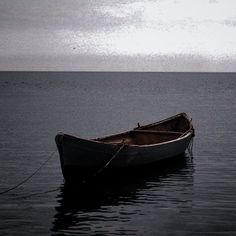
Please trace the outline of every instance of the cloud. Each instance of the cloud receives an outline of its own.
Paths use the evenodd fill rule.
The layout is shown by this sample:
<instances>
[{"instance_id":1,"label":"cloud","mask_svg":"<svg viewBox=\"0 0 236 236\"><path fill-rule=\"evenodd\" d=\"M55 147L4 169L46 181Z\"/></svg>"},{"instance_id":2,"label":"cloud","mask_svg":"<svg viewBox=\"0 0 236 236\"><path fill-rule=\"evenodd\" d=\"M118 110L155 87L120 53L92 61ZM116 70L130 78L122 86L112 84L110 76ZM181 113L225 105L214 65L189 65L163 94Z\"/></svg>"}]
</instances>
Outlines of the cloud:
<instances>
[{"instance_id":1,"label":"cloud","mask_svg":"<svg viewBox=\"0 0 236 236\"><path fill-rule=\"evenodd\" d=\"M66 64L63 58L83 58L88 60L97 61L93 58L120 58L128 58L129 64L134 66L134 70L137 69L134 62L139 58L152 58L150 62L153 66L154 61L159 63L159 59L174 57L179 60L193 60L195 65L196 61L191 55L200 55L200 59L205 62L204 57L207 61L212 60L225 61L236 56L236 32L234 28L236 24L236 2L232 0L209 1L205 0L192 1L188 0L165 0L155 1L147 0L139 1L131 0L127 1L123 0L116 1L102 0L83 0L79 1L45 0L40 1L32 0L1 0L0 5L0 54L9 62L9 58L15 58L14 60L19 62L16 58L32 58L26 63L36 63L40 60L44 65L42 58L50 62L51 58L57 57ZM104 65L105 71L112 64L109 60ZM176 68L182 68L181 63L174 62ZM178 55L185 55L185 57L178 57ZM83 64L90 65L90 61Z\"/></svg>"},{"instance_id":2,"label":"cloud","mask_svg":"<svg viewBox=\"0 0 236 236\"><path fill-rule=\"evenodd\" d=\"M236 17L232 18L234 17L230 18L229 18L223 21L222 23L228 26L235 27L236 25Z\"/></svg>"},{"instance_id":3,"label":"cloud","mask_svg":"<svg viewBox=\"0 0 236 236\"><path fill-rule=\"evenodd\" d=\"M53 0L49 1L45 0L38 1L32 0L9 0L11 1L2 0L0 4L1 13L0 18L0 28L25 29L50 29L54 30L59 29L71 29L83 31L95 31L119 26L120 25L135 22L139 19L137 15L130 15L118 16L109 14L109 6L110 9L124 5L124 4L111 3L108 1L63 1Z\"/></svg>"}]
</instances>

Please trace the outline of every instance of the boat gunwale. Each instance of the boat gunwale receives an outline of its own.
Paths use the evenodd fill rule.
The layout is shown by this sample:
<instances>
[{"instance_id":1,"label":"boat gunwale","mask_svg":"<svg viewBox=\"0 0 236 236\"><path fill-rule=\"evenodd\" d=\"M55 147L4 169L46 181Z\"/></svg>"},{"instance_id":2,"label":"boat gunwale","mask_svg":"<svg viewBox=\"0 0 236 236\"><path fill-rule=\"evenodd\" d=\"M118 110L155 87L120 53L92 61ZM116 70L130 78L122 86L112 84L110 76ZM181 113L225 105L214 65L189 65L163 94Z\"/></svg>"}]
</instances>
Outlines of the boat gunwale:
<instances>
[{"instance_id":1,"label":"boat gunwale","mask_svg":"<svg viewBox=\"0 0 236 236\"><path fill-rule=\"evenodd\" d=\"M127 145L125 146L134 147L141 147L139 148L146 147L151 147L158 146L162 145L176 142L186 138L190 135L193 135L193 131L192 127L187 131L186 131L184 135L174 139L168 141L162 142L151 144L137 145L139 144L126 144L122 142L118 143L114 143L104 142L96 140L90 139L89 140L85 139L82 140L86 140L89 142L94 142L102 144L115 146L119 146L123 144ZM116 135L119 135L129 133L130 131L127 132L118 134ZM110 137L109 135L108 137Z\"/></svg>"},{"instance_id":2,"label":"boat gunwale","mask_svg":"<svg viewBox=\"0 0 236 236\"><path fill-rule=\"evenodd\" d=\"M176 115L160 121L146 125L138 127L128 131L120 133L102 137L98 138L88 139L72 136L74 135L62 134L61 132L61 135L66 135L72 137L76 139L81 140L88 142L111 146L115 147L120 146L125 144L125 146L130 147L142 148L158 146L174 143L184 139L191 135L193 136L194 134L194 129L191 121L188 117L186 113L180 113ZM155 143L151 144L142 144L144 145L137 144L127 144L124 142L117 143L107 142L101 141L102 139L114 137L120 135L124 135L128 134L133 131L138 130L142 131L143 128L151 127L162 123L176 118L181 116L185 117L188 122L189 122L190 128L184 132L183 133L183 134L178 137L168 141Z\"/></svg>"}]
</instances>

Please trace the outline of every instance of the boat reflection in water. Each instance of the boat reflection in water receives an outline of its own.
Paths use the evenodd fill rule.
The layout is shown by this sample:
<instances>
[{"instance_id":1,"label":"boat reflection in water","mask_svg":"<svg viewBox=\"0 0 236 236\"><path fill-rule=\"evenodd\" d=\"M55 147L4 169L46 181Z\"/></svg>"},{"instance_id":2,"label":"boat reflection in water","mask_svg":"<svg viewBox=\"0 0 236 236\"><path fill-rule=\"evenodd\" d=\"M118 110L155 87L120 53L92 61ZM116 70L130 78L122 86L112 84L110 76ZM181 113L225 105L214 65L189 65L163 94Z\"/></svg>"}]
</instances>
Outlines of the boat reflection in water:
<instances>
[{"instance_id":1,"label":"boat reflection in water","mask_svg":"<svg viewBox=\"0 0 236 236\"><path fill-rule=\"evenodd\" d=\"M121 173L119 178L114 177L101 180L80 186L69 185L65 183L61 188L61 193L56 197L59 204L56 210L55 219L53 223L52 232L57 233L92 235L121 235L131 235L144 234L148 235L154 232L168 231L170 227L168 225L171 218L178 219L179 212L186 214L191 211L193 194L193 161L189 156L182 157L169 162L164 162L160 165L150 167L138 173L130 173L129 175ZM178 221L175 226L178 228Z\"/></svg>"}]
</instances>

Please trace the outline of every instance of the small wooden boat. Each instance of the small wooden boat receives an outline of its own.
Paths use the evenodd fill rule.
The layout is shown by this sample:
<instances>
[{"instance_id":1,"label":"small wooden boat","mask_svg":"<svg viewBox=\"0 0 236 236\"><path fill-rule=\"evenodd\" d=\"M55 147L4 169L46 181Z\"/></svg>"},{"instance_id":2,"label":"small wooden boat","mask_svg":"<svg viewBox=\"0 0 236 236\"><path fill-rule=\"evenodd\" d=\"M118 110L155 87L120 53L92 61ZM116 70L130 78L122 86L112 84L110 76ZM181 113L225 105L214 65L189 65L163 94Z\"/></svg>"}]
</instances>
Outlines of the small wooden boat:
<instances>
[{"instance_id":1,"label":"small wooden boat","mask_svg":"<svg viewBox=\"0 0 236 236\"><path fill-rule=\"evenodd\" d=\"M88 140L61 133L57 134L55 138L60 157L61 166L63 175L66 181L75 181L98 175L98 174L107 170L123 170L153 164L162 160L167 159L184 154L190 143L194 135L194 128L190 120L184 112L163 120L152 124L137 127L130 131L114 135L98 138Z\"/></svg>"}]
</instances>

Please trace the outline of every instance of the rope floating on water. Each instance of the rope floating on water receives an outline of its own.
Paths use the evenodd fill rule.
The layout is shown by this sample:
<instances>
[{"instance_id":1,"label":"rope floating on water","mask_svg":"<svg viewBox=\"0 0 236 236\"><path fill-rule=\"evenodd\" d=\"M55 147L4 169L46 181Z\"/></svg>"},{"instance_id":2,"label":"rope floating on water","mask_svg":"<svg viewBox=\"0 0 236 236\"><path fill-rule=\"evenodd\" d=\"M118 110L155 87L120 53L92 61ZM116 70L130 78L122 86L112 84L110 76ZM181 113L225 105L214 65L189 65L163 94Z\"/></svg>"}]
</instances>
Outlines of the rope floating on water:
<instances>
[{"instance_id":1,"label":"rope floating on water","mask_svg":"<svg viewBox=\"0 0 236 236\"><path fill-rule=\"evenodd\" d=\"M53 192L60 190L60 187L57 187L57 188L45 191L39 192L34 193L23 196L18 197L14 198L16 200L29 198L35 196L41 195Z\"/></svg>"},{"instance_id":2,"label":"rope floating on water","mask_svg":"<svg viewBox=\"0 0 236 236\"><path fill-rule=\"evenodd\" d=\"M48 161L52 158L56 151L53 151L46 161L41 164L39 168L34 171L33 173L23 180L14 186L4 191L0 192L0 196L1 195L5 194L17 188L25 183L29 180L44 166L45 166Z\"/></svg>"}]
</instances>

